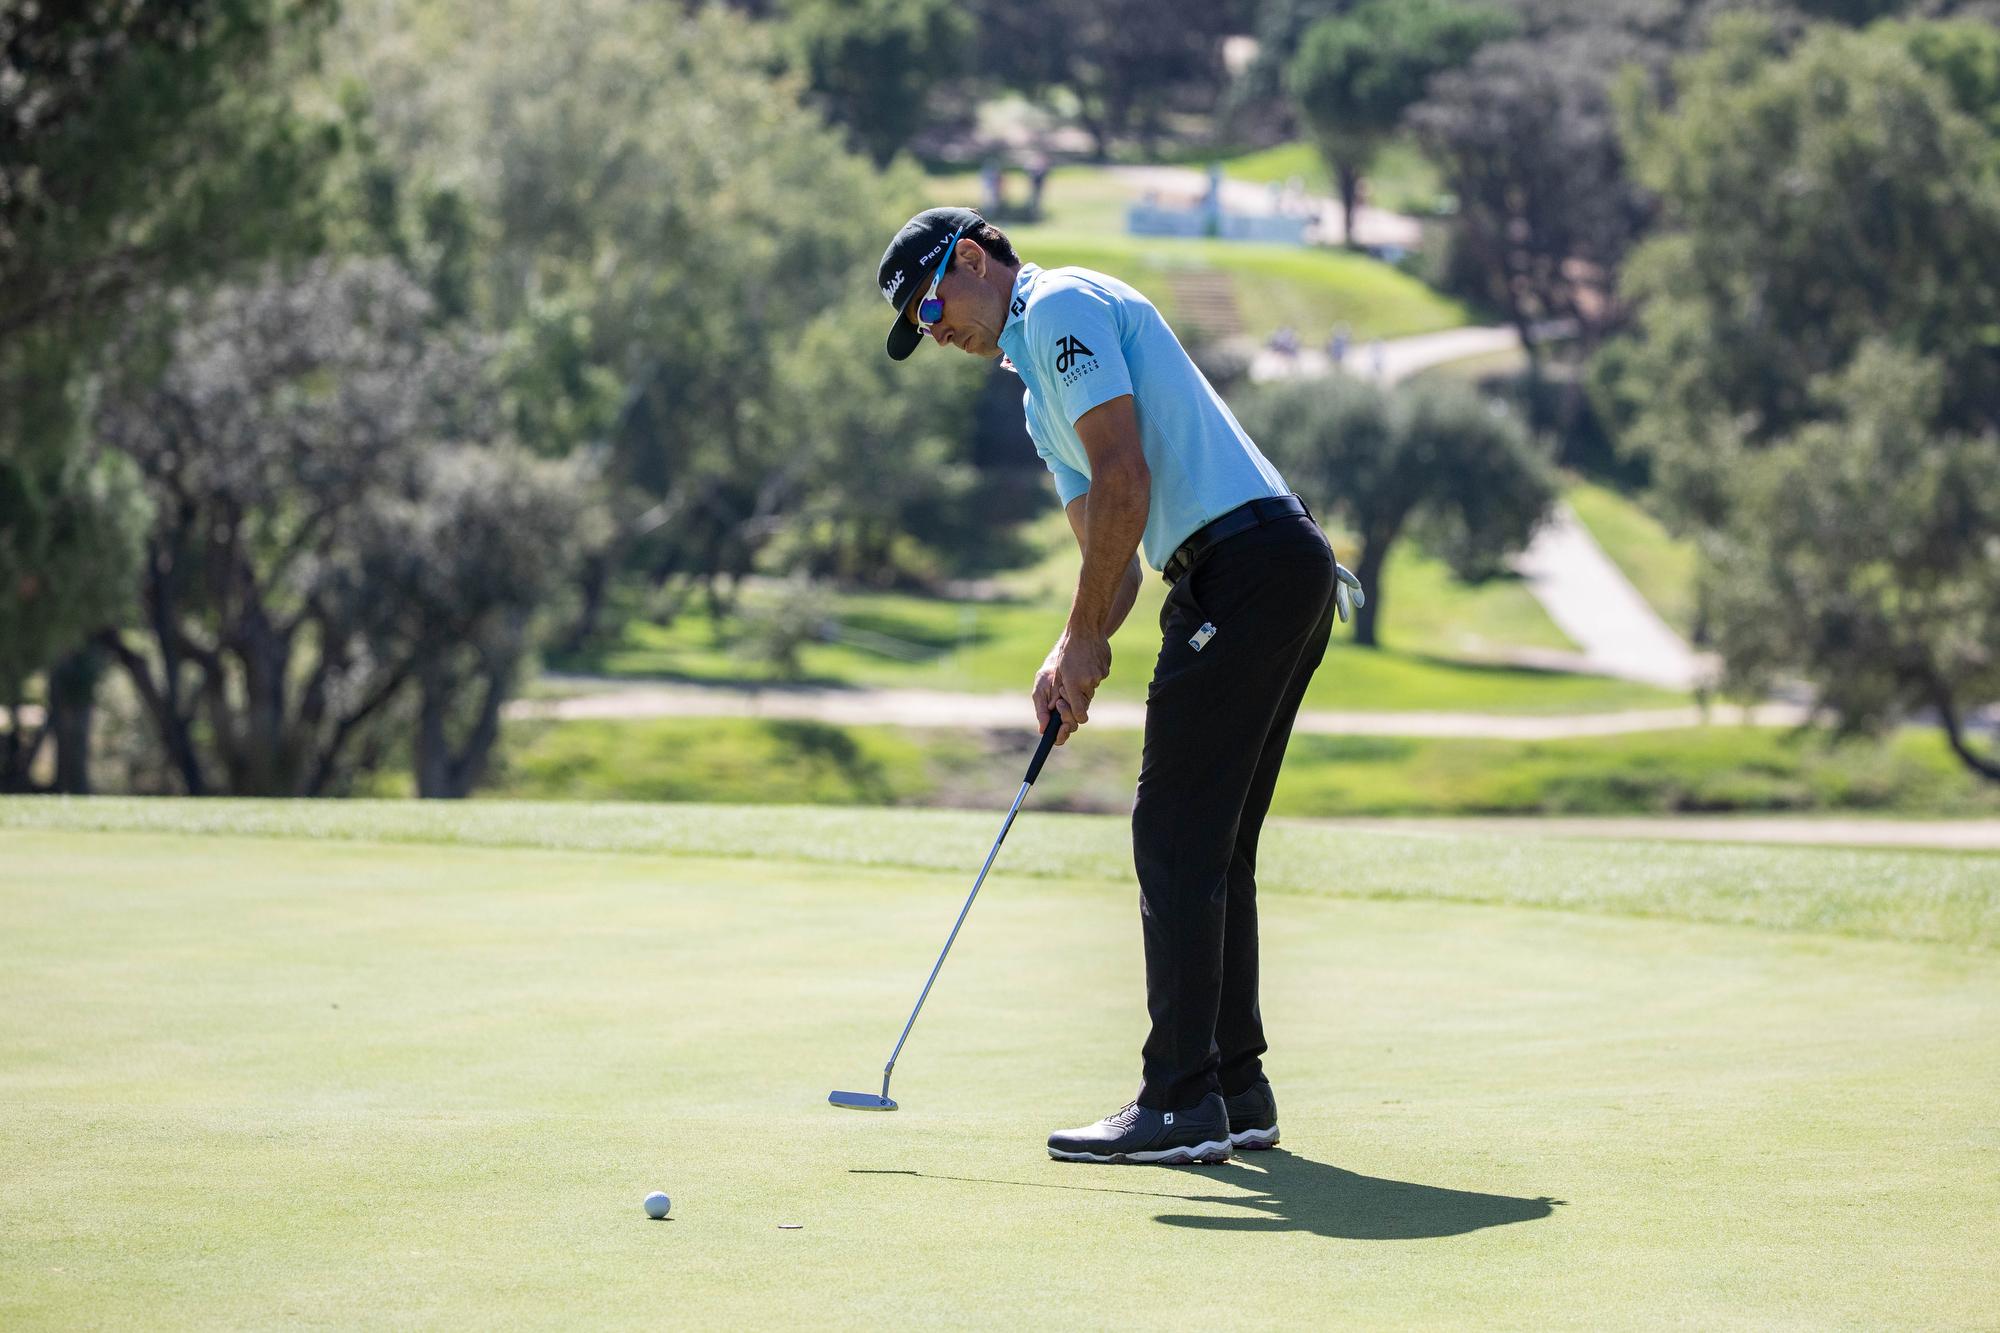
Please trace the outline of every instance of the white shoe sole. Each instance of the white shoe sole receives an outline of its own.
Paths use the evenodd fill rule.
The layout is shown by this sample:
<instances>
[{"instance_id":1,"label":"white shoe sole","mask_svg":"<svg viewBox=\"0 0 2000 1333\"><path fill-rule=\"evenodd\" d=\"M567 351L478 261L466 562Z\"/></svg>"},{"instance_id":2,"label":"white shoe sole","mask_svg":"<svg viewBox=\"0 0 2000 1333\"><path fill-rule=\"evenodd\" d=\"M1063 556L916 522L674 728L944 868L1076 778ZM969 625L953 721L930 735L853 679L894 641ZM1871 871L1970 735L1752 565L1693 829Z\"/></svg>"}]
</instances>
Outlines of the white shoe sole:
<instances>
[{"instance_id":1,"label":"white shoe sole","mask_svg":"<svg viewBox=\"0 0 2000 1333\"><path fill-rule=\"evenodd\" d=\"M1190 1146L1181 1146L1165 1150L1128 1153L1099 1154L1059 1150L1053 1147L1048 1149L1051 1158L1057 1160L1112 1164L1197 1165L1215 1165L1228 1161L1233 1150L1228 1140L1216 1140Z\"/></svg>"},{"instance_id":2,"label":"white shoe sole","mask_svg":"<svg viewBox=\"0 0 2000 1333\"><path fill-rule=\"evenodd\" d=\"M1256 1129L1239 1132L1232 1132L1229 1136L1232 1147L1254 1149L1266 1149L1276 1146L1279 1141L1279 1131L1275 1125L1267 1129Z\"/></svg>"}]
</instances>

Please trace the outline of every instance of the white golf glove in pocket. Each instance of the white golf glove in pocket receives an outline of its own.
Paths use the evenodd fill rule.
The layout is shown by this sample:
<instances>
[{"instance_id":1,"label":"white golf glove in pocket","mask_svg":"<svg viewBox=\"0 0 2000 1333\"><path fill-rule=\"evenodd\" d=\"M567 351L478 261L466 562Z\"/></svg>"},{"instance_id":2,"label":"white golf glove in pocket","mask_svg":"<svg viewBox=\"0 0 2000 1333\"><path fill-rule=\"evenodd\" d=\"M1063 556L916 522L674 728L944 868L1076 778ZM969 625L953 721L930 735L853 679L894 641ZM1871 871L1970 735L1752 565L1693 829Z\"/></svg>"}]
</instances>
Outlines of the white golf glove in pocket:
<instances>
[{"instance_id":1,"label":"white golf glove in pocket","mask_svg":"<svg viewBox=\"0 0 2000 1333\"><path fill-rule=\"evenodd\" d=\"M1348 622L1354 610L1366 606L1365 592L1360 579L1343 565L1336 562L1336 585L1335 592L1337 613L1342 624Z\"/></svg>"}]
</instances>

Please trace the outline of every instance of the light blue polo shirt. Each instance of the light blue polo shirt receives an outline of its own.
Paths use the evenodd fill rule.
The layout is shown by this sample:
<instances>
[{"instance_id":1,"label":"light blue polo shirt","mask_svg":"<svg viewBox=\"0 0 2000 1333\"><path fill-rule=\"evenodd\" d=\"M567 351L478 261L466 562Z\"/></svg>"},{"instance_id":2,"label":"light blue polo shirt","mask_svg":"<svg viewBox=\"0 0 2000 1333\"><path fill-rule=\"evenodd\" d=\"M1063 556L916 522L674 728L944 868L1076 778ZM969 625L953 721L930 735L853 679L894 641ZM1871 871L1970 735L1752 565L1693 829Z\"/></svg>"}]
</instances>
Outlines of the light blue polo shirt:
<instances>
[{"instance_id":1,"label":"light blue polo shirt","mask_svg":"<svg viewBox=\"0 0 2000 1333\"><path fill-rule=\"evenodd\" d=\"M1151 473L1149 510L1141 547L1148 563L1160 570L1181 542L1200 526L1252 499L1290 494L1288 486L1197 368L1152 303L1129 284L1099 272L1070 267L1047 270L1025 263L1018 274L999 346L1027 385L1024 403L1029 434L1056 481L1059 499L1065 506L1090 488L1090 462L1073 424L1088 411L1123 394L1133 394L1144 456Z\"/></svg>"}]
</instances>

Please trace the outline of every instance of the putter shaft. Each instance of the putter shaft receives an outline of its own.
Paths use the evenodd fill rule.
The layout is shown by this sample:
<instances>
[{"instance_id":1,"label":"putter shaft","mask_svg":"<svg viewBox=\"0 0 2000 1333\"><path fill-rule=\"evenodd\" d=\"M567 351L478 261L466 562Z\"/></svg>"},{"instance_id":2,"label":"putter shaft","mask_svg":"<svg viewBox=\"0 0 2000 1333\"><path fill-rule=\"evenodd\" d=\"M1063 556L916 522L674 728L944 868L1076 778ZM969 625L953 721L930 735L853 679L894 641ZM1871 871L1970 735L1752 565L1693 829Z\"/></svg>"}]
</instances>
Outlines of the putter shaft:
<instances>
[{"instance_id":1,"label":"putter shaft","mask_svg":"<svg viewBox=\"0 0 2000 1333\"><path fill-rule=\"evenodd\" d=\"M895 1109L888 1095L894 1066L951 948L1029 790L1045 763L1061 731L1062 718L1059 712L1051 711L1035 754L998 835L954 924L884 1069L879 1109ZM860 1094L834 1093L828 1098L837 1106L859 1105Z\"/></svg>"},{"instance_id":2,"label":"putter shaft","mask_svg":"<svg viewBox=\"0 0 2000 1333\"><path fill-rule=\"evenodd\" d=\"M980 870L971 891L923 988L915 1007L885 1067L881 1096L886 1100L893 1068L903 1046L955 940L1014 819L1031 786L1032 777L1021 786L1007 815L999 835Z\"/></svg>"}]
</instances>

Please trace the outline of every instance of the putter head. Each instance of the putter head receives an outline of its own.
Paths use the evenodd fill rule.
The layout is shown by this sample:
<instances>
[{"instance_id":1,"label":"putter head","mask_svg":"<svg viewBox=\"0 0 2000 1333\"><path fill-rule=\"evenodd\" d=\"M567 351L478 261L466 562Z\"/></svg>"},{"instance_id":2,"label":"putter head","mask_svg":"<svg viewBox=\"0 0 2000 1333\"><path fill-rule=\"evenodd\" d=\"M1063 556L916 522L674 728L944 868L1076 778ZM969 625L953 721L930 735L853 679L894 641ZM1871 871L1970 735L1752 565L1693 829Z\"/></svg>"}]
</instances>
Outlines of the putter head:
<instances>
[{"instance_id":1,"label":"putter head","mask_svg":"<svg viewBox=\"0 0 2000 1333\"><path fill-rule=\"evenodd\" d=\"M897 1109L897 1103L879 1094L838 1091L829 1093L828 1101L832 1106L850 1109L877 1111L893 1111Z\"/></svg>"}]
</instances>

